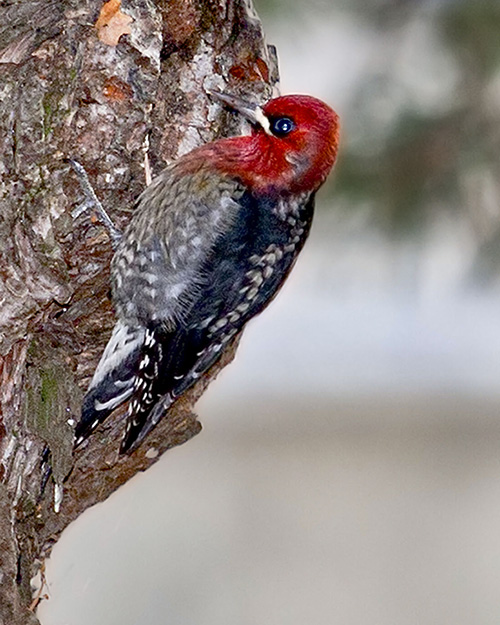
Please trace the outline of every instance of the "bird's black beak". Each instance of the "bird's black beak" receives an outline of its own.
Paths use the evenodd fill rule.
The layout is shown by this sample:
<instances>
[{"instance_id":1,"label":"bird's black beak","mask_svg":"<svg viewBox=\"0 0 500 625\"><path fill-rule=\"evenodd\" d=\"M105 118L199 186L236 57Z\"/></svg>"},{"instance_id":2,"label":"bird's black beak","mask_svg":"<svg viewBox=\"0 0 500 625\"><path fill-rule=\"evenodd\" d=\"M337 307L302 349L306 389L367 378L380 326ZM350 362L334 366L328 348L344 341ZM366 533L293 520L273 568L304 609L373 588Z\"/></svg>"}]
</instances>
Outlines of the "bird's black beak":
<instances>
[{"instance_id":1,"label":"bird's black beak","mask_svg":"<svg viewBox=\"0 0 500 625\"><path fill-rule=\"evenodd\" d=\"M253 125L261 127L267 134L271 134L270 129L270 123L262 108L256 103L250 102L236 96L212 90L207 90L207 92L210 96L226 105L239 113L248 121Z\"/></svg>"}]
</instances>

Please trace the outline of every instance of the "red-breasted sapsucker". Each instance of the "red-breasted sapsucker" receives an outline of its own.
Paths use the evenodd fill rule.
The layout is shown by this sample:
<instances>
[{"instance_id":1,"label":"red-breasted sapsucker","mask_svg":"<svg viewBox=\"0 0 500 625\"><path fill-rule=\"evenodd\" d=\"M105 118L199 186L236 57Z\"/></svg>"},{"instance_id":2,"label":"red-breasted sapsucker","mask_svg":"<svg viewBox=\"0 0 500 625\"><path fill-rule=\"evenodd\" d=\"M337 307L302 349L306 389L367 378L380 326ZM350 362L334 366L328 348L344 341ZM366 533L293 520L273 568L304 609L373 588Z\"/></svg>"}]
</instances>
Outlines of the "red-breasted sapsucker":
<instances>
[{"instance_id":1,"label":"red-breasted sapsucker","mask_svg":"<svg viewBox=\"0 0 500 625\"><path fill-rule=\"evenodd\" d=\"M276 294L289 273L308 235L313 215L315 193L325 180L335 161L338 143L338 117L329 106L310 96L292 95L272 99L263 107L223 94L212 94L246 117L252 123L252 134L215 141L189 152L163 170L138 198L135 211L118 244L111 268L112 294L118 320L85 396L80 420L76 429L76 444L80 443L118 406L129 399L129 412L121 452L129 452L137 447L178 398L219 359L225 347L252 317L263 310Z\"/></svg>"}]
</instances>

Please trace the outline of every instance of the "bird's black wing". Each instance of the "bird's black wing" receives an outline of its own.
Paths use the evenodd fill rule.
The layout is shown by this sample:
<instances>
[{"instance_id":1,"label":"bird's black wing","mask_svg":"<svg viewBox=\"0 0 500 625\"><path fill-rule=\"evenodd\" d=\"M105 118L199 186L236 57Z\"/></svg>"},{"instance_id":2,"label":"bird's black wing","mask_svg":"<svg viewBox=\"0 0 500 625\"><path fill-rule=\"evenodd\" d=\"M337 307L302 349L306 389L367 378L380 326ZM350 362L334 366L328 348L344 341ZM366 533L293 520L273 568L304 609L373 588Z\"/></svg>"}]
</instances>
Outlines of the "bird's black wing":
<instances>
[{"instance_id":1,"label":"bird's black wing","mask_svg":"<svg viewBox=\"0 0 500 625\"><path fill-rule=\"evenodd\" d=\"M118 320L98 365L83 401L81 416L75 430L75 445L82 443L91 433L94 429L110 415L112 411L128 399L133 394L134 377L140 358L146 330L140 327L131 327Z\"/></svg>"},{"instance_id":2,"label":"bird's black wing","mask_svg":"<svg viewBox=\"0 0 500 625\"><path fill-rule=\"evenodd\" d=\"M99 423L133 394L151 400L141 381L141 371L148 375L150 366L161 372L160 380L155 380L153 386L159 390L153 393L156 401L157 393L169 388L169 381L177 369L185 370L176 359L181 354L189 355L194 333L189 334L188 347L184 348L187 318L204 285L203 267L214 248L217 239L236 221L239 209L238 198L244 193L239 182L228 178L213 180L213 174L201 170L188 175L179 170L178 164L174 164L157 177L138 199L133 216L121 238L111 264L111 277L113 301L118 318L118 322L96 370L84 400L81 417L76 429L76 444L81 443ZM162 346L163 351L152 351L151 337ZM131 420L143 419L134 415L135 407L131 414Z\"/></svg>"}]
</instances>

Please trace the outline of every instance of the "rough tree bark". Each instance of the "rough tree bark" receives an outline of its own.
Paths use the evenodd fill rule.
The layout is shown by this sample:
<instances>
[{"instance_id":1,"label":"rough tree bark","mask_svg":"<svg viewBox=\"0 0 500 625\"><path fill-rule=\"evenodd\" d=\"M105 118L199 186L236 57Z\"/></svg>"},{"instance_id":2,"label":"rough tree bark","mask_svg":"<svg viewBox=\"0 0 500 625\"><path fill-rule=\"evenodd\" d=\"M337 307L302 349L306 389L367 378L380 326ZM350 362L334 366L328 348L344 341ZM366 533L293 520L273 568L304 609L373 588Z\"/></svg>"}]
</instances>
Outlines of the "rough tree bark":
<instances>
[{"instance_id":1,"label":"rough tree bark","mask_svg":"<svg viewBox=\"0 0 500 625\"><path fill-rule=\"evenodd\" d=\"M71 418L77 418L81 397L109 335L114 321L109 296L108 271L112 250L106 231L86 214L72 218L83 194L65 158L72 157L83 163L100 198L119 227L128 221L133 200L145 186L147 161L153 174L178 155L216 136L238 132L239 121L209 100L204 91L207 87L248 94L258 100L268 99L277 80L275 56L265 44L260 24L248 0L122 0L111 0L103 10L103 0L8 0L0 3L0 562L0 623L7 625L37 623L30 582L65 527L91 505L103 500L133 475L154 463L166 449L186 441L202 428L191 410L211 379L233 357L234 343L219 364L174 407L170 414L131 458L117 453L123 422L119 413L97 430L87 445L73 453ZM44 489L41 458L48 445L53 473ZM64 494L59 512L54 511L56 483L63 483Z\"/></svg>"}]
</instances>

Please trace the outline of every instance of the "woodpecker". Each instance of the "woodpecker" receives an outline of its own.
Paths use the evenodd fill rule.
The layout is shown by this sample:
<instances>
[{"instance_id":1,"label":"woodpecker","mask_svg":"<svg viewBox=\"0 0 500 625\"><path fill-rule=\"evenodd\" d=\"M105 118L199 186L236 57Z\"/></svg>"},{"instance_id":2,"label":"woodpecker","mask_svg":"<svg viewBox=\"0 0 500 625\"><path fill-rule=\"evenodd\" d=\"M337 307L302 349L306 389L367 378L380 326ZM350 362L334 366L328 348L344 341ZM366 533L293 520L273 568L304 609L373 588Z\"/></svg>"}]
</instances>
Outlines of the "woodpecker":
<instances>
[{"instance_id":1,"label":"woodpecker","mask_svg":"<svg viewBox=\"0 0 500 625\"><path fill-rule=\"evenodd\" d=\"M118 241L111 267L112 296L118 320L84 398L81 418L75 430L77 446L117 407L129 400L126 430L121 446L121 453L134 451L179 397L219 360L225 348L250 320L270 303L287 277L309 233L314 209L314 196L332 168L337 154L339 126L337 114L324 102L306 95L288 95L272 99L262 107L228 94L211 94L247 119L253 128L250 135L217 140L193 150L166 167L139 196L132 218Z\"/></svg>"}]
</instances>

